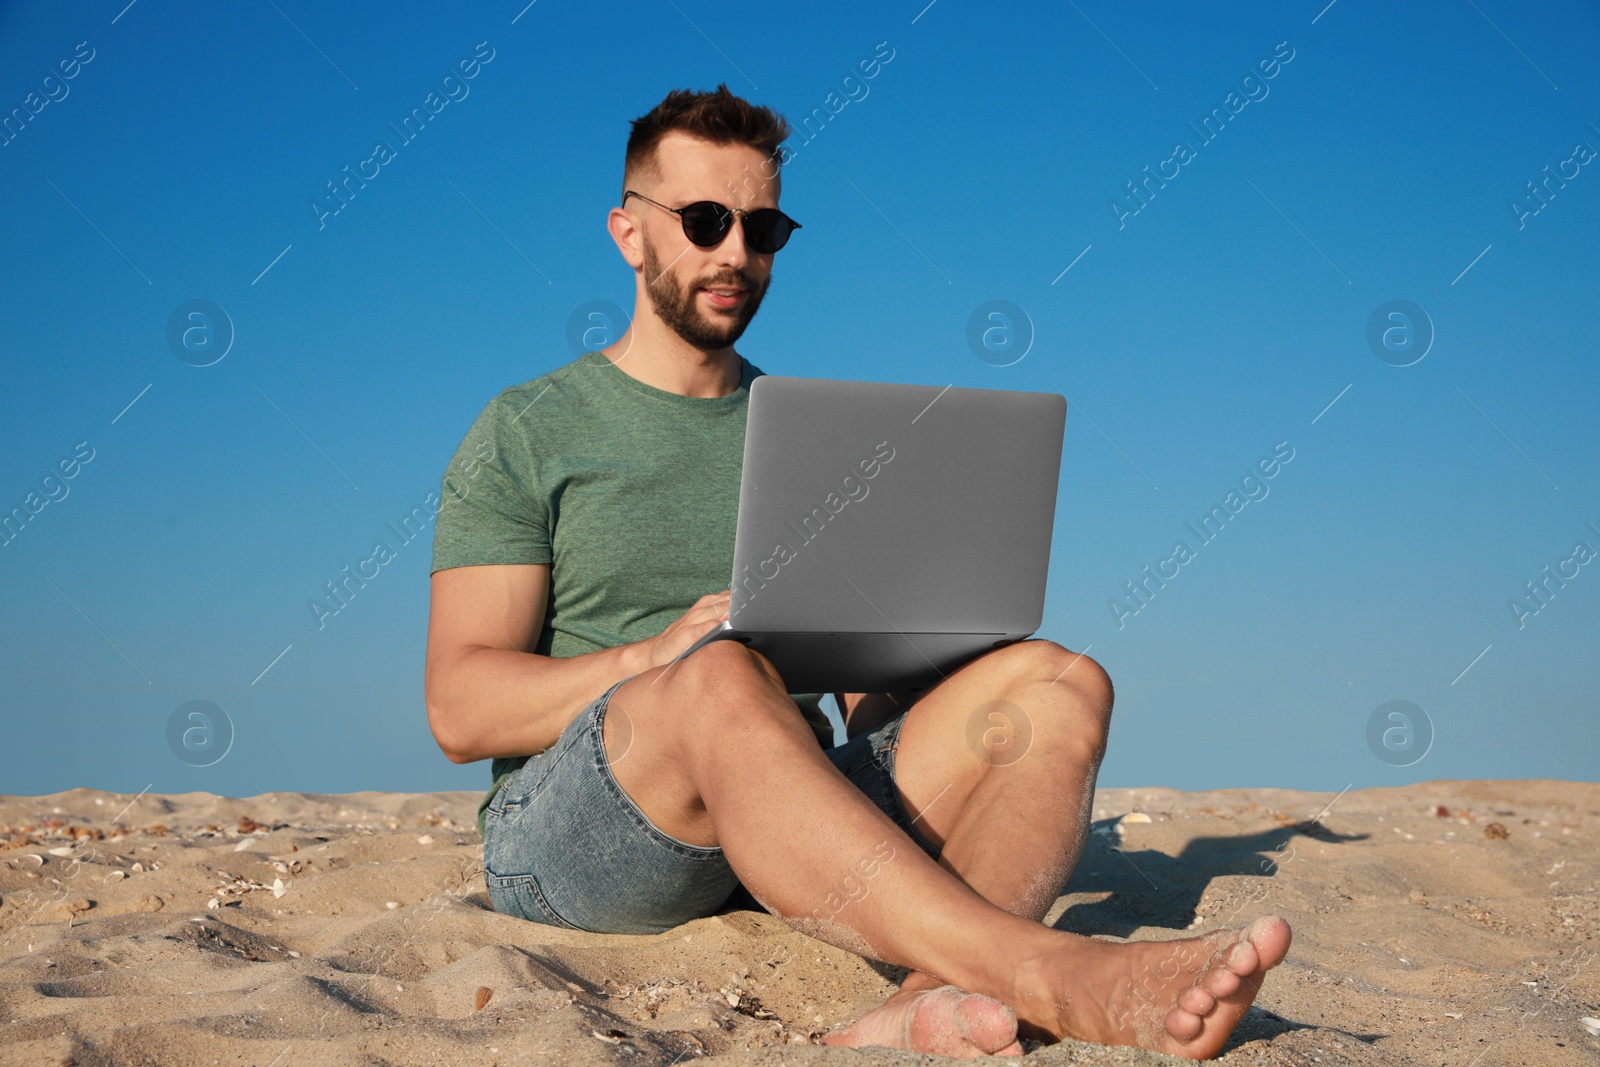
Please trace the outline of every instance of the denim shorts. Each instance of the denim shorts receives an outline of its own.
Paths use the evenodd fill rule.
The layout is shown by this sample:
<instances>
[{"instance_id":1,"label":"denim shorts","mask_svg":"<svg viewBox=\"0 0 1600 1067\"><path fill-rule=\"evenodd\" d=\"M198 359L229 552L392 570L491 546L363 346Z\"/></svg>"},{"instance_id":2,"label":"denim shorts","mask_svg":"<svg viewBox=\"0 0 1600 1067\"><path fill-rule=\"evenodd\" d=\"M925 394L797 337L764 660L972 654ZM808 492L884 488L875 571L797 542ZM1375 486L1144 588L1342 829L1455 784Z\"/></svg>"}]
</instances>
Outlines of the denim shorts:
<instances>
[{"instance_id":1,"label":"denim shorts","mask_svg":"<svg viewBox=\"0 0 1600 1067\"><path fill-rule=\"evenodd\" d=\"M624 682L618 682L582 711L564 731L556 744L509 775L486 807L483 861L489 897L496 911L555 926L597 932L641 934L657 933L717 911L740 884L720 848L698 846L675 839L656 827L617 783L604 748L602 729L609 699ZM923 850L936 860L940 851L919 833L899 798L894 781L894 760L903 714L877 729L824 752L839 770Z\"/></svg>"}]
</instances>

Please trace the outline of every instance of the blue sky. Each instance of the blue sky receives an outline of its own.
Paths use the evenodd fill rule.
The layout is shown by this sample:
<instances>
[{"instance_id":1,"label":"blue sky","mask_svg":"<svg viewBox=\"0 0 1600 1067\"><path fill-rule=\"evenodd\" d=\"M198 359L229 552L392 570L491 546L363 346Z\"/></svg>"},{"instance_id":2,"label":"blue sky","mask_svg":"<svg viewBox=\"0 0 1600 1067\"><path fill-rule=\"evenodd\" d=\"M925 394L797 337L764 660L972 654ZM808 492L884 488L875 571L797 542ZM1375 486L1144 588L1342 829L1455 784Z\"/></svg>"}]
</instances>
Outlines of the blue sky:
<instances>
[{"instance_id":1,"label":"blue sky","mask_svg":"<svg viewBox=\"0 0 1600 1067\"><path fill-rule=\"evenodd\" d=\"M819 131L792 138L782 206L802 223L739 350L770 373L1065 392L1070 408L1043 635L1091 653L1111 670L1119 698L1102 785L1340 789L1442 778L1596 778L1600 563L1583 564L1576 543L1600 552L1596 233L1600 233L1600 9L1572 2L1529 11L1501 0L1393 7L1348 0L1159 11L1108 4L774 4L737 16L705 3L428 5L112 3L0 5L0 191L6 388L0 396L0 508L27 512L0 549L0 793L42 793L82 785L131 792L484 788L487 767L449 765L428 736L421 690L430 538L413 541L320 630L306 602L426 497L477 411L497 391L569 360L568 319L586 301L632 305L632 277L602 227L618 193L627 125L674 88L728 87ZM225 756L201 767L169 750L168 722L190 700L212 701L233 726ZM968 347L968 319L991 299L1019 306L1032 346L1009 367ZM222 308L234 336L223 358L177 358L167 322L193 300ZM1187 530L1284 441L1292 455L1209 543ZM1419 707L1432 737L1425 756L1368 742L1372 716L1396 699ZM1368 320L1393 300L1421 310L1389 325L1433 334L1425 356L1368 345ZM382 139L395 154L335 215L311 206ZM1183 539L1194 556L1141 605L1124 591ZM408 144L390 128L433 92L452 97ZM861 61L893 53L869 81L845 81ZM470 80L444 81L461 61L486 56Z\"/></svg>"}]
</instances>

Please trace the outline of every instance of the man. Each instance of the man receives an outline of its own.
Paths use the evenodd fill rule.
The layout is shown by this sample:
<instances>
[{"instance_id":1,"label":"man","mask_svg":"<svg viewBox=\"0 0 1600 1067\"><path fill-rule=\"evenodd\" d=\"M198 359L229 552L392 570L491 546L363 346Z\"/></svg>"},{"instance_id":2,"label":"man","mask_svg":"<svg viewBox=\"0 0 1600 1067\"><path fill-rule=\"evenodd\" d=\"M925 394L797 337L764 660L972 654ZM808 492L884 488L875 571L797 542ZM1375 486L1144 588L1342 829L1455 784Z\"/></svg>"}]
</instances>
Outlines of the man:
<instances>
[{"instance_id":1,"label":"man","mask_svg":"<svg viewBox=\"0 0 1600 1067\"><path fill-rule=\"evenodd\" d=\"M1047 640L1030 640L984 654L920 694L843 694L849 743L831 749L815 694L790 695L767 659L735 642L714 642L677 664L672 659L726 617L748 387L759 371L733 350L769 287L774 257L796 225L779 211L778 146L790 133L786 121L719 88L713 93L675 92L631 126L621 203L608 214L608 231L636 277L636 315L618 342L502 394L480 414L448 471L436 535L426 681L430 728L452 762L494 759L494 787L481 808L488 892L496 909L544 923L608 932L654 932L715 911L740 881L766 909L808 934L858 953L913 969L894 997L827 1040L968 1056L1020 1053L1019 1035L1136 1044L1198 1058L1216 1055L1291 939L1281 918L1194 940L1116 944L1056 931L1041 924L1083 849L1112 703L1111 682L1096 662ZM975 714L997 703L1032 728L1026 755L993 760L966 740Z\"/></svg>"}]
</instances>

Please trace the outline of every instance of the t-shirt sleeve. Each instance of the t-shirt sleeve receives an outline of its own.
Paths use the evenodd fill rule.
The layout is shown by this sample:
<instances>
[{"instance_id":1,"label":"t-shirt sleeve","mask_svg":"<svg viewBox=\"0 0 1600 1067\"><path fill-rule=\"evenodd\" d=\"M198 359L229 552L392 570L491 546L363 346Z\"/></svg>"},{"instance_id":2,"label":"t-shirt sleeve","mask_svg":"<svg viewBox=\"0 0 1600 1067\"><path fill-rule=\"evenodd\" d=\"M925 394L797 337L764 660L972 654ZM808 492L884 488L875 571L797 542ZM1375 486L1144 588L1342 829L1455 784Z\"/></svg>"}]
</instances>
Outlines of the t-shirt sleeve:
<instances>
[{"instance_id":1,"label":"t-shirt sleeve","mask_svg":"<svg viewBox=\"0 0 1600 1067\"><path fill-rule=\"evenodd\" d=\"M490 402L474 422L447 467L441 481L440 506L435 527L432 570L485 565L546 564L552 562L548 492L542 477L545 457L538 456L526 428L517 425L513 404L503 395Z\"/></svg>"}]
</instances>

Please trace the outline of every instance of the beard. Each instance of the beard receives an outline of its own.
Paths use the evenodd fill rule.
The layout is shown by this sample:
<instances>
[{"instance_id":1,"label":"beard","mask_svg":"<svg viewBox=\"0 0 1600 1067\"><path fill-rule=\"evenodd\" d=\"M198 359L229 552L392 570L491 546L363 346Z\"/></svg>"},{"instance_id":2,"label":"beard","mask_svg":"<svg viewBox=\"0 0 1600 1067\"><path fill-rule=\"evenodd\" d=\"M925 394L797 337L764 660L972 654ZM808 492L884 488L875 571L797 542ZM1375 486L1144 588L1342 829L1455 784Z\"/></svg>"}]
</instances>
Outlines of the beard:
<instances>
[{"instance_id":1,"label":"beard","mask_svg":"<svg viewBox=\"0 0 1600 1067\"><path fill-rule=\"evenodd\" d=\"M653 245L646 237L644 244L646 287L654 311L663 322L689 344L703 351L715 351L732 346L741 336L759 308L771 278L758 286L744 274L720 275L693 286L664 271ZM735 308L725 311L714 309L707 314L698 303L698 290L723 285L744 289L744 299Z\"/></svg>"}]
</instances>

